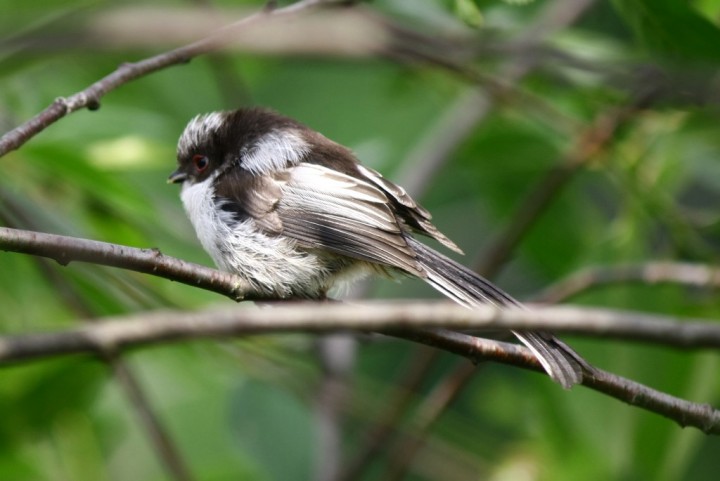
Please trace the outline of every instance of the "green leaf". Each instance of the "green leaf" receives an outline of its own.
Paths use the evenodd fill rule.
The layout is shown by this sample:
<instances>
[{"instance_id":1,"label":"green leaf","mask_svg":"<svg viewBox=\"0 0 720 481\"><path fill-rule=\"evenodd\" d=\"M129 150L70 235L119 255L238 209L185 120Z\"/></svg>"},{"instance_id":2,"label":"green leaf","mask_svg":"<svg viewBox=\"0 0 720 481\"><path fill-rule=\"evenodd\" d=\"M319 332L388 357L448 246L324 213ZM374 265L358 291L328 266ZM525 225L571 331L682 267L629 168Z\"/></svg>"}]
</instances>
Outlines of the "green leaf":
<instances>
[{"instance_id":1,"label":"green leaf","mask_svg":"<svg viewBox=\"0 0 720 481\"><path fill-rule=\"evenodd\" d=\"M484 19L480 9L473 0L455 0L455 9L459 18L468 25L477 28L482 26Z\"/></svg>"}]
</instances>

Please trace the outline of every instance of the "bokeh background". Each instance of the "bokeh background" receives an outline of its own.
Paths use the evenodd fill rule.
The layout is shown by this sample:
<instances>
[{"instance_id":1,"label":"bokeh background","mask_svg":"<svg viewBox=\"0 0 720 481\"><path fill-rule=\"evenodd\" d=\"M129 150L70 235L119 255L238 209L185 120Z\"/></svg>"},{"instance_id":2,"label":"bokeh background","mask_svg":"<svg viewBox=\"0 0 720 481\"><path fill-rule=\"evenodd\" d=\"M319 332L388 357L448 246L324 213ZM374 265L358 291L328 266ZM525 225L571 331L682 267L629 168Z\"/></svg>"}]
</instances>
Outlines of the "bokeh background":
<instances>
[{"instance_id":1,"label":"bokeh background","mask_svg":"<svg viewBox=\"0 0 720 481\"><path fill-rule=\"evenodd\" d=\"M380 51L335 49L338 37L349 43L373 34L326 17L314 25L312 40L298 37L277 46L258 28L258 46L241 45L145 76L106 95L98 111L71 114L0 160L0 225L160 249L166 254L209 265L183 212L176 187L164 184L175 163L175 143L186 122L198 113L247 105L268 106L296 118L355 151L362 161L409 188L433 214L435 223L467 252L462 262L476 267L520 300L538 299L550 286L578 272L660 261L715 265L720 257L720 1L376 0L360 6L402 33L403 46L380 40ZM272 480L331 479L331 473L352 467L380 421L389 425L388 439L346 479L468 480L715 480L720 466L720 440L580 387L566 393L541 375L491 363L469 370L467 361L400 341L371 336L328 340L305 335L277 335L146 347L109 363L83 356L0 366L0 480ZM97 0L0 1L0 122L4 132L33 116L56 98L77 92L127 61L135 61L212 33L218 22L229 23L261 7L263 2L201 1L105 2ZM195 309L232 301L191 287L125 271L75 263L65 267L42 259L0 252L0 332L7 335L62 329L105 316L164 308ZM683 398L720 406L720 360L714 352L685 352L629 342L567 338L591 363ZM591 285L560 301L689 317L719 318L720 303L712 285L655 284L636 280ZM419 281L373 281L350 294L386 298L429 298L438 296ZM170 470L150 439L144 409L150 409L166 431L177 467Z\"/></svg>"}]
</instances>

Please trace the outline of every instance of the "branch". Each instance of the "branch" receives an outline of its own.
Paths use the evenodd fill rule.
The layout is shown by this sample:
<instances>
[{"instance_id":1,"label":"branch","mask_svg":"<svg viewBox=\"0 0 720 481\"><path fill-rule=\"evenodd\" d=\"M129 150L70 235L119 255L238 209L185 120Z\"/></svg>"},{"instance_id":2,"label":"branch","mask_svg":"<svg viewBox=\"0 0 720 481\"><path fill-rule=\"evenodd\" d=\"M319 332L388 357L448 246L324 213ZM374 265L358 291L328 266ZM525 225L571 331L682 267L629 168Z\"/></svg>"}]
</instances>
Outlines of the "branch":
<instances>
[{"instance_id":1,"label":"branch","mask_svg":"<svg viewBox=\"0 0 720 481\"><path fill-rule=\"evenodd\" d=\"M659 284L678 284L700 288L709 288L716 289L720 288L720 269L700 264L673 262L648 262L648 263L598 267L592 267L581 270L550 286L534 298L533 302L553 304L565 301L587 290L611 284L626 283Z\"/></svg>"},{"instance_id":2,"label":"branch","mask_svg":"<svg viewBox=\"0 0 720 481\"><path fill-rule=\"evenodd\" d=\"M180 339L297 330L320 332L342 329L381 330L387 334L427 344L473 359L490 359L540 371L540 367L533 355L525 348L513 344L499 343L441 329L417 330L424 326L439 326L462 328L542 329L655 341L682 347L720 346L720 327L706 322L675 322L670 318L612 311L560 308L531 311L500 310L490 306L469 310L453 305L419 305L411 307L378 304L368 310L323 304L314 308L293 306L264 312L233 309L213 316L189 313L162 313L89 326L73 331L0 339L0 363L70 353L107 353L119 348ZM151 274L220 293L237 300L255 298L238 277L166 256L154 249L140 249L88 240L5 228L0 228L0 249L54 258L63 264L77 260L124 268ZM614 397L674 419L682 425L689 424L709 432L720 433L720 415L710 408L671 397L641 385L598 370L584 381L585 385Z\"/></svg>"},{"instance_id":3,"label":"branch","mask_svg":"<svg viewBox=\"0 0 720 481\"><path fill-rule=\"evenodd\" d=\"M85 239L38 232L0 227L0 250L15 252L50 258L63 265L77 261L122 268L138 272L149 274L225 295L236 301L261 299L242 279L234 275L164 255L157 249L143 249Z\"/></svg>"},{"instance_id":4,"label":"branch","mask_svg":"<svg viewBox=\"0 0 720 481\"><path fill-rule=\"evenodd\" d=\"M44 110L31 119L0 137L0 157L13 150L17 149L30 139L64 116L81 109L97 110L100 106L100 99L109 92L131 81L167 67L184 63L199 55L218 50L231 40L234 33L251 24L265 18L290 15L315 6L338 3L338 0L301 0L295 3L282 8L266 8L218 30L215 34L185 46L133 63L124 63L110 74L97 81L85 89L66 98L60 97Z\"/></svg>"},{"instance_id":5,"label":"branch","mask_svg":"<svg viewBox=\"0 0 720 481\"><path fill-rule=\"evenodd\" d=\"M359 305L341 304L294 303L282 304L266 310L234 308L193 313L170 311L162 311L151 314L119 317L67 331L0 338L0 364L64 354L92 353L101 355L133 347L187 339L213 338L264 333L296 331L309 332L333 332L345 329L373 331L434 346L467 358L475 362L492 360L538 371L542 369L533 354L522 346L483 339L437 327L459 329L550 329L563 332L581 332L604 336L640 333L630 338L661 338L649 331L656 330L661 333L675 332L679 338L696 340L691 345L720 345L720 326L698 321L673 322L667 318L596 309L564 308L547 308L529 311L521 310L501 310L491 306L485 306L470 310L454 304L440 303L364 303ZM720 434L720 412L707 405L686 401L597 369L585 376L584 385L636 406L664 415L683 426L690 425L712 434Z\"/></svg>"},{"instance_id":6,"label":"branch","mask_svg":"<svg viewBox=\"0 0 720 481\"><path fill-rule=\"evenodd\" d=\"M491 306L483 306L470 311L455 305L430 308L423 312L424 306L412 309L402 306L400 312L383 305L372 312L364 312L355 318L344 316L331 326L338 328L373 330L444 326L461 329L483 328L524 329L533 330L542 329L603 337L610 337L651 342L685 348L720 347L720 326L709 321L685 321L680 323L674 318L609 310L560 307L529 311L501 311ZM234 300L263 300L240 277L164 255L158 249L143 249L72 237L0 227L0 249L51 258L65 266L72 261L80 261L115 267L153 275L222 294ZM271 326L261 327L262 331L278 329L328 330L328 324L300 318L301 325L275 323ZM388 324L394 316L398 316L399 322ZM333 311L323 307L324 316ZM435 316L445 320L439 323Z\"/></svg>"}]
</instances>

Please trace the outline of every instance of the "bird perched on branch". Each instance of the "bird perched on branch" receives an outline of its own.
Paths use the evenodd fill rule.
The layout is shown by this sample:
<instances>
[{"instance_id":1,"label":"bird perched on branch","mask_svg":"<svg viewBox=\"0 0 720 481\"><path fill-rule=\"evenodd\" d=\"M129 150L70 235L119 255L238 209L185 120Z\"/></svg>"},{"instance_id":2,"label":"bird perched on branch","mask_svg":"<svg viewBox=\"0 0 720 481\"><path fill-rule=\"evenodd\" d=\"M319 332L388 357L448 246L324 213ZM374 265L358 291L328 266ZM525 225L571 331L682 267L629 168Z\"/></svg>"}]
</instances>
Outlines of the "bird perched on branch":
<instances>
[{"instance_id":1,"label":"bird perched on branch","mask_svg":"<svg viewBox=\"0 0 720 481\"><path fill-rule=\"evenodd\" d=\"M169 177L169 182L182 184L181 200L202 245L220 269L239 275L259 293L269 297L322 299L335 284L369 273L388 275L404 274L420 278L448 297L467 307L487 303L503 306L521 306L516 300L477 274L416 240L413 234L429 236L453 251L462 251L432 224L430 213L412 199L403 188L387 180L379 173L361 164L350 150L292 119L266 109L249 108L201 115L191 120L179 139L176 170ZM548 332L513 332L534 354L550 376L566 389L581 381L588 364L568 346Z\"/></svg>"}]
</instances>

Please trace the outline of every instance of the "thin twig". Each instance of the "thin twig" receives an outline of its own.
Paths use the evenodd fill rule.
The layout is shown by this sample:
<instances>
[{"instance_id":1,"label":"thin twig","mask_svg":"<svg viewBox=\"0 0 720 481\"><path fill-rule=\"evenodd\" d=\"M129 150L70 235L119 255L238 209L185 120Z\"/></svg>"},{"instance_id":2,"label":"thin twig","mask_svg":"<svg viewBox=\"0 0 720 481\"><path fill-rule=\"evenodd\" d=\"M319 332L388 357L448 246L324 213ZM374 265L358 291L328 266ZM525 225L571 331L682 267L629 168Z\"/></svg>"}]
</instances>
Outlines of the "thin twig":
<instances>
[{"instance_id":1,"label":"thin twig","mask_svg":"<svg viewBox=\"0 0 720 481\"><path fill-rule=\"evenodd\" d=\"M676 262L657 262L586 268L576 272L548 287L533 298L533 302L548 304L558 304L589 290L613 284L628 283L638 283L651 285L660 284L678 284L696 288L715 289L720 288L720 269L706 265Z\"/></svg>"},{"instance_id":2,"label":"thin twig","mask_svg":"<svg viewBox=\"0 0 720 481\"><path fill-rule=\"evenodd\" d=\"M150 274L222 294L235 300L254 300L259 298L240 277L164 255L157 249L143 249L91 240L38 232L0 227L0 250L16 252L50 258L63 265L76 261L123 268L138 272Z\"/></svg>"},{"instance_id":3,"label":"thin twig","mask_svg":"<svg viewBox=\"0 0 720 481\"><path fill-rule=\"evenodd\" d=\"M162 69L187 62L197 56L220 49L231 39L234 32L264 18L290 15L315 6L338 3L336 0L301 0L293 4L280 8L266 8L222 28L212 35L188 45L132 63L124 63L113 72L94 83L85 89L66 98L58 98L51 105L28 121L3 135L0 139L0 158L12 150L17 149L30 139L64 116L81 109L95 110L99 108L101 98L109 92L131 81Z\"/></svg>"},{"instance_id":4,"label":"thin twig","mask_svg":"<svg viewBox=\"0 0 720 481\"><path fill-rule=\"evenodd\" d=\"M582 384L634 406L651 411L673 420L682 427L691 426L696 427L707 434L720 434L720 411L707 404L696 403L671 396L638 383L599 369L594 368L592 375L586 374ZM491 359L529 369L541 371L540 365L527 349L516 345L490 341L443 329L437 329L430 331L405 331L401 337L437 347L475 361Z\"/></svg>"}]
</instances>

